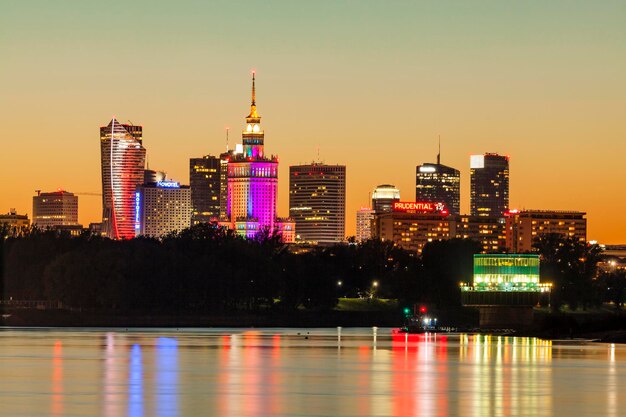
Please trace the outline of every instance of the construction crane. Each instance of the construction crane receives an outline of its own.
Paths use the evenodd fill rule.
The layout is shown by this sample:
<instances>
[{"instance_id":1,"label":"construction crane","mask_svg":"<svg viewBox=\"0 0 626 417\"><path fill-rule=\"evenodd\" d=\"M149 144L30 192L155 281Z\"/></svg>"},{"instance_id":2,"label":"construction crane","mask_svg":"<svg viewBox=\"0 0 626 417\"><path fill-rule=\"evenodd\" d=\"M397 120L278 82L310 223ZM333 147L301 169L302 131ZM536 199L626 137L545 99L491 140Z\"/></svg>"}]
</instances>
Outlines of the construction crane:
<instances>
[{"instance_id":1,"label":"construction crane","mask_svg":"<svg viewBox=\"0 0 626 417\"><path fill-rule=\"evenodd\" d=\"M101 193L91 192L76 192L72 194L78 195L93 196L102 196L102 194Z\"/></svg>"}]
</instances>

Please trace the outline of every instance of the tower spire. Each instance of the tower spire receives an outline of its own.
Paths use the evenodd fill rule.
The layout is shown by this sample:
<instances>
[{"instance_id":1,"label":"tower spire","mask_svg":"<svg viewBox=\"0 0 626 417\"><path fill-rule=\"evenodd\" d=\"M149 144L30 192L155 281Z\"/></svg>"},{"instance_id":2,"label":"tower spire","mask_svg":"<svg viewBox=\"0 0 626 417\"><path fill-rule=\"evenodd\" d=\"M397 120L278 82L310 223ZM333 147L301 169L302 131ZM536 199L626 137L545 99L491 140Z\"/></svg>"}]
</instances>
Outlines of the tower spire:
<instances>
[{"instance_id":1,"label":"tower spire","mask_svg":"<svg viewBox=\"0 0 626 417\"><path fill-rule=\"evenodd\" d=\"M255 106L256 99L255 84L255 70L253 70L252 73L252 100L251 102L252 106Z\"/></svg>"},{"instance_id":2,"label":"tower spire","mask_svg":"<svg viewBox=\"0 0 626 417\"><path fill-rule=\"evenodd\" d=\"M438 135L438 148L437 161L437 165L440 165L441 147L440 135Z\"/></svg>"},{"instance_id":3,"label":"tower spire","mask_svg":"<svg viewBox=\"0 0 626 417\"><path fill-rule=\"evenodd\" d=\"M251 102L251 106L250 113L247 118L257 119L261 118L258 115L256 108L256 96L255 81L255 77L256 71L252 69L252 87Z\"/></svg>"}]
</instances>

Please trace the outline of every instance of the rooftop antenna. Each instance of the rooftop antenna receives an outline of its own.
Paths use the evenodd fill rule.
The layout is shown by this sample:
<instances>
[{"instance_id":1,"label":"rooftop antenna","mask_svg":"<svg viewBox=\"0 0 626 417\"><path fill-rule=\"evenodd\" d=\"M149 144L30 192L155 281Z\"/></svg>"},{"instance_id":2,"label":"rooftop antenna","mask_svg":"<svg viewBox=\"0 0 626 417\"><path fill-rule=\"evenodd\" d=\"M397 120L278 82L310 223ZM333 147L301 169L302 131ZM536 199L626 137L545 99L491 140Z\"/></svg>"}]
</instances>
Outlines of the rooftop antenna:
<instances>
[{"instance_id":1,"label":"rooftop antenna","mask_svg":"<svg viewBox=\"0 0 626 417\"><path fill-rule=\"evenodd\" d=\"M146 152L146 170L149 170L149 156Z\"/></svg>"},{"instance_id":2,"label":"rooftop antenna","mask_svg":"<svg viewBox=\"0 0 626 417\"><path fill-rule=\"evenodd\" d=\"M321 162L320 157L320 147L318 143L317 148L317 159L318 163Z\"/></svg>"},{"instance_id":3,"label":"rooftop antenna","mask_svg":"<svg viewBox=\"0 0 626 417\"><path fill-rule=\"evenodd\" d=\"M438 148L437 161L437 165L440 165L441 147L441 144L440 135L438 135Z\"/></svg>"},{"instance_id":4,"label":"rooftop antenna","mask_svg":"<svg viewBox=\"0 0 626 417\"><path fill-rule=\"evenodd\" d=\"M226 127L226 152L230 151L229 150L229 132L230 128L228 127Z\"/></svg>"}]
</instances>

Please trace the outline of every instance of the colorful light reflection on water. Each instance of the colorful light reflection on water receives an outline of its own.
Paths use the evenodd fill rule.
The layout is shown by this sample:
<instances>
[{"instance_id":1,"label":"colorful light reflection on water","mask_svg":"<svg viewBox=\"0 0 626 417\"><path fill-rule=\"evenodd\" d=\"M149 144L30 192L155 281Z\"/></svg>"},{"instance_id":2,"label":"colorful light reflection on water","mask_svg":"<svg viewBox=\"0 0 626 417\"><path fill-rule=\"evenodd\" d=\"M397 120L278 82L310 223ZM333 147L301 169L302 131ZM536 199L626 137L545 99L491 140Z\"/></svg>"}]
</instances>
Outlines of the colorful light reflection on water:
<instances>
[{"instance_id":1,"label":"colorful light reflection on water","mask_svg":"<svg viewBox=\"0 0 626 417\"><path fill-rule=\"evenodd\" d=\"M57 416L87 415L122 416L178 416L201 415L230 416L466 416L501 415L505 416L596 415L619 416L626 403L620 392L626 392L626 347L612 344L558 344L534 338L480 335L392 334L389 329L344 329L339 340L337 329L190 330L173 332L168 330L108 331L4 330L0 335L0 415Z\"/></svg>"}]
</instances>

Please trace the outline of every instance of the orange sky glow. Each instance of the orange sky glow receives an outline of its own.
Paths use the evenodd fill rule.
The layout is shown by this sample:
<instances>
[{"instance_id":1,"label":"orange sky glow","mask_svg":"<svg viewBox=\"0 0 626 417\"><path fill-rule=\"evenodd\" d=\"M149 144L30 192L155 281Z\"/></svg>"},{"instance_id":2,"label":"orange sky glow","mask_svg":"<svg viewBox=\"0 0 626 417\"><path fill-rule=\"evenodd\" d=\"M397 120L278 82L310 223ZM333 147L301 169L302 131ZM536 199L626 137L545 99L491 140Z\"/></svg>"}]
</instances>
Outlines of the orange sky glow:
<instances>
[{"instance_id":1,"label":"orange sky glow","mask_svg":"<svg viewBox=\"0 0 626 417\"><path fill-rule=\"evenodd\" d=\"M280 155L279 190L279 216L288 215L288 165L316 161L347 166L347 236L355 233L355 210L368 204L368 195L378 183L396 184L404 201L415 199L415 165L436 160L437 136L441 135L442 163L462 171L462 212L469 212L469 155L493 151L510 156L510 208L577 210L588 212L588 238L609 244L626 243L626 162L626 5L622 2L525 2L521 3L459 2L209 2L114 2L99 5L68 1L9 2L0 15L0 122L2 126L0 169L6 187L0 195L0 213L13 208L30 216L35 189L50 191L60 187L75 193L101 193L99 130L115 114L120 121L143 125L150 168L165 170L169 177L187 184L189 158L222 152L226 148L225 127L230 127L230 147L239 141L250 103L250 69L257 69L257 104L265 134L266 152ZM80 195L79 220L84 224L101 221L101 200L98 196Z\"/></svg>"}]
</instances>

